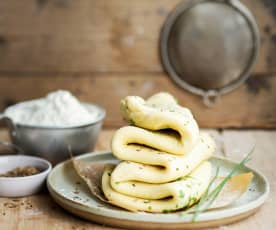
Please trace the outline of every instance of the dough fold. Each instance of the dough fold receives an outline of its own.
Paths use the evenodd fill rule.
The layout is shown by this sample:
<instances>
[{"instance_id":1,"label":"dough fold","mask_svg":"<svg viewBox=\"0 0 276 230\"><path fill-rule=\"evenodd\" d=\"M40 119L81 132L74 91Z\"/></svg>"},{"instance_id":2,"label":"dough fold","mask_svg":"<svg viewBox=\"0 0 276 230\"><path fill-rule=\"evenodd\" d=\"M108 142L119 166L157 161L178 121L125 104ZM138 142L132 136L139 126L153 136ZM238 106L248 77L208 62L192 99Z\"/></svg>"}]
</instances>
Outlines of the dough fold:
<instances>
[{"instance_id":1,"label":"dough fold","mask_svg":"<svg viewBox=\"0 0 276 230\"><path fill-rule=\"evenodd\" d=\"M113 137L112 146L113 153L118 159L123 160L113 172L111 177L112 181L117 181L117 182L130 180L143 181L150 183L165 183L187 175L203 161L208 159L214 151L215 147L214 141L212 139L207 133L200 133L199 137L195 146L191 151L183 155L175 155L159 150L158 142L161 142L165 145L169 145L169 138L164 137L161 139L158 133L152 135L150 139L147 135L143 135L143 132L147 133L148 131L140 128L128 126L117 131ZM150 148L154 145L156 149Z\"/></svg>"},{"instance_id":2,"label":"dough fold","mask_svg":"<svg viewBox=\"0 0 276 230\"><path fill-rule=\"evenodd\" d=\"M109 165L105 168L102 180L102 187L105 195L109 202L115 205L131 211L162 212L164 213L178 210L190 206L198 201L208 186L211 176L211 166L210 162L206 161L201 164L191 173L189 177L183 178L179 180L163 184L151 184L140 182L125 182L112 184L112 180L110 178L115 166Z\"/></svg>"},{"instance_id":3,"label":"dough fold","mask_svg":"<svg viewBox=\"0 0 276 230\"><path fill-rule=\"evenodd\" d=\"M160 93L153 96L146 101L139 97L135 96L129 96L122 100L120 104L121 110L124 118L131 124L141 128L140 130L136 130L135 141L139 141L139 137L144 135L148 138L143 138L143 142L147 139L147 142L141 143L146 145L148 144L154 148L157 144L157 147L172 154L182 155L191 150L197 141L199 132L198 126L189 109L179 106L173 97L166 93ZM144 129L144 132L141 130Z\"/></svg>"}]
</instances>

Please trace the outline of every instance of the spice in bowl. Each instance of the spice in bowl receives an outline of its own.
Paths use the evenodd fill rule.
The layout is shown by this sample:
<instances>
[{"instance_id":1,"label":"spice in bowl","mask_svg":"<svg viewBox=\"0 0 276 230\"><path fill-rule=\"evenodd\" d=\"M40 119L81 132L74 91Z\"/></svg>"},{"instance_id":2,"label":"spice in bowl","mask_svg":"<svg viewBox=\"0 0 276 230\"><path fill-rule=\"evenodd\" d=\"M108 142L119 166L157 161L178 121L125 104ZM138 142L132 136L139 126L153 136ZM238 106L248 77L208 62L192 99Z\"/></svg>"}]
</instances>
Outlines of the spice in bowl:
<instances>
[{"instance_id":1,"label":"spice in bowl","mask_svg":"<svg viewBox=\"0 0 276 230\"><path fill-rule=\"evenodd\" d=\"M26 166L22 167L17 167L12 170L9 171L2 174L0 174L0 177L22 177L29 176L37 174L41 172L41 170L36 167L32 166Z\"/></svg>"},{"instance_id":2,"label":"spice in bowl","mask_svg":"<svg viewBox=\"0 0 276 230\"><path fill-rule=\"evenodd\" d=\"M52 167L50 162L41 158L37 157L30 156L24 155L4 155L0 157L0 197L21 197L31 195L36 193L44 186L46 178Z\"/></svg>"}]
</instances>

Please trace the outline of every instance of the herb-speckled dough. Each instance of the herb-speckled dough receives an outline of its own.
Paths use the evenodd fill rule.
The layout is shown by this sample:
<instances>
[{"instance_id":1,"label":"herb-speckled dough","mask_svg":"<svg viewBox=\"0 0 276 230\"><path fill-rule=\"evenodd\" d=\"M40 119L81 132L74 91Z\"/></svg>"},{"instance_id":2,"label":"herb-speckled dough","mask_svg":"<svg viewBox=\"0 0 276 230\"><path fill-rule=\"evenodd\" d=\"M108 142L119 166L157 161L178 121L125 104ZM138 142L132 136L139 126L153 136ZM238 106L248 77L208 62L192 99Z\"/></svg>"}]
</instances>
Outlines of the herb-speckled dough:
<instances>
[{"instance_id":1,"label":"herb-speckled dough","mask_svg":"<svg viewBox=\"0 0 276 230\"><path fill-rule=\"evenodd\" d=\"M177 210L191 205L198 201L206 189L211 179L211 165L207 160L213 154L215 147L215 143L207 133L199 132L198 126L189 109L180 106L170 94L166 93L160 93L153 96L146 101L140 97L136 96L129 96L122 100L120 105L124 118L133 126L125 126L116 131L112 140L112 151L115 156L123 161L116 166L107 166L102 178L102 188L105 195L109 202L121 207L132 211L165 212Z\"/></svg>"}]
</instances>

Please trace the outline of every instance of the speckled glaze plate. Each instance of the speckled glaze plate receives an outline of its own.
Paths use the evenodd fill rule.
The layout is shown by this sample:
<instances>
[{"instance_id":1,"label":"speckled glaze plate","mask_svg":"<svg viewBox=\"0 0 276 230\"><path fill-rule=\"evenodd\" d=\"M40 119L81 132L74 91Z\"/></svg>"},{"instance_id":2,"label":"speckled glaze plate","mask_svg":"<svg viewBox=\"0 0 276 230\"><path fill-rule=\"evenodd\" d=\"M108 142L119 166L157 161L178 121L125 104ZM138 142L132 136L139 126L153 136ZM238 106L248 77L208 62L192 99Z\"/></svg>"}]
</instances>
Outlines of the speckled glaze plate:
<instances>
[{"instance_id":1,"label":"speckled glaze plate","mask_svg":"<svg viewBox=\"0 0 276 230\"><path fill-rule=\"evenodd\" d=\"M247 191L240 199L230 206L220 209L208 211L200 214L196 222L191 222L192 217L191 213L182 217L179 212L166 214L154 214L142 212L134 213L112 206L102 202L93 196L86 185L78 176L75 172L70 161L66 161L56 166L49 175L47 181L47 185L50 193L54 200L61 206L68 211L80 217L102 224L130 229L178 229L191 228L189 229L217 226L237 221L247 217L254 213L264 202L268 196L269 192L269 185L265 177L252 168L246 167L241 168L238 173L242 173L250 171L254 172L254 177ZM116 163L118 162L109 151L99 153L89 153L76 158L81 160L97 162ZM227 174L237 163L224 158L214 157L211 159L212 165L220 167L220 174Z\"/></svg>"}]
</instances>

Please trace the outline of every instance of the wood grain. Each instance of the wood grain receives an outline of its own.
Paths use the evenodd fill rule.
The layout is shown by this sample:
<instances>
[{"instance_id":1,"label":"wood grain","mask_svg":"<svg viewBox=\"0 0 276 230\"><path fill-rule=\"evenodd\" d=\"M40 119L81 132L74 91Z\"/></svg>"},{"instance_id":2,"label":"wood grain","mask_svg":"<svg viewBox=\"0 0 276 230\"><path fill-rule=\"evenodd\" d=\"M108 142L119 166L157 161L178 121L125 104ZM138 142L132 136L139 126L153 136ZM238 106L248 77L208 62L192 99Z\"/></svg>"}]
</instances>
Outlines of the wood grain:
<instances>
[{"instance_id":1,"label":"wood grain","mask_svg":"<svg viewBox=\"0 0 276 230\"><path fill-rule=\"evenodd\" d=\"M18 229L27 230L49 230L47 229L61 230L65 229L72 230L84 230L88 229L99 230L105 229L103 230L116 229L109 227L104 227L100 225L85 221L79 218L75 217L70 214L66 212L54 202L46 190L37 195L18 199L0 198L0 225L1 229L18 230Z\"/></svg>"},{"instance_id":2,"label":"wood grain","mask_svg":"<svg viewBox=\"0 0 276 230\"><path fill-rule=\"evenodd\" d=\"M165 74L127 74L123 76L120 74L90 74L77 76L73 74L69 75L39 75L37 74L18 77L10 75L0 75L0 111L10 104L21 101L43 96L48 92L58 89L66 89L70 91L82 100L90 102L95 102L103 106L107 111L107 116L105 120L105 127L118 127L124 124L119 109L119 100L128 95L138 95L146 98L160 91L167 91L176 96L181 104L191 109L201 127L218 128L233 127L276 128L276 79L275 75L270 77L253 77L245 84L238 89L222 97L215 107L211 109L204 106L200 97L190 94L176 86Z\"/></svg>"},{"instance_id":3,"label":"wood grain","mask_svg":"<svg viewBox=\"0 0 276 230\"><path fill-rule=\"evenodd\" d=\"M255 230L272 230L276 224L274 216L274 211L276 207L276 201L274 198L276 195L276 188L275 183L276 179L274 170L276 159L275 151L276 145L275 141L276 135L276 131L248 131L226 130L219 132L215 130L208 130L211 134L216 136L223 154L232 159L241 160L245 152L255 143L256 149L250 165L266 175L271 185L271 193L269 198L265 204L256 214L245 220L229 225L211 229L213 230L220 230L224 229L235 230L244 230L248 229ZM49 197L48 192L45 190L37 195L24 198L15 199L5 198L0 198L0 229L19 230L45 230L50 228L57 230L69 229L72 230L110 230L115 228L99 225L86 221L80 219L70 214L55 204L53 200ZM108 147L114 130L104 130L101 134L96 147L97 150L103 150ZM7 136L5 130L0 130L0 140Z\"/></svg>"},{"instance_id":4,"label":"wood grain","mask_svg":"<svg viewBox=\"0 0 276 230\"><path fill-rule=\"evenodd\" d=\"M11 0L7 1L0 1L0 71L11 72L111 72L161 72L162 68L159 58L159 34L162 26L168 14L181 0L137 0L133 1L123 0L112 1L108 0L83 0L79 1L59 0L52 1L48 0L30 0L24 1ZM255 15L258 23L261 36L261 46L259 58L254 69L254 73L276 72L276 19L274 10L275 6L274 1L262 0L242 0Z\"/></svg>"}]
</instances>

